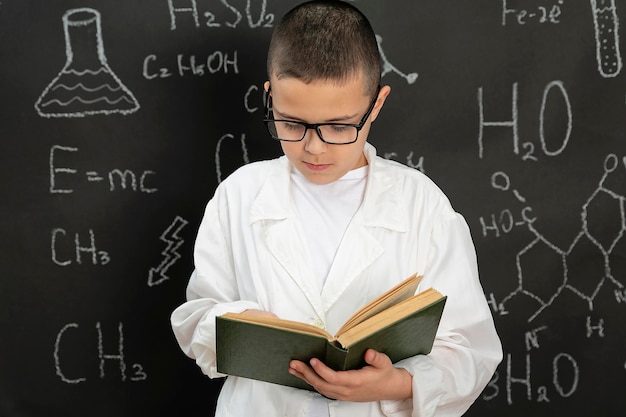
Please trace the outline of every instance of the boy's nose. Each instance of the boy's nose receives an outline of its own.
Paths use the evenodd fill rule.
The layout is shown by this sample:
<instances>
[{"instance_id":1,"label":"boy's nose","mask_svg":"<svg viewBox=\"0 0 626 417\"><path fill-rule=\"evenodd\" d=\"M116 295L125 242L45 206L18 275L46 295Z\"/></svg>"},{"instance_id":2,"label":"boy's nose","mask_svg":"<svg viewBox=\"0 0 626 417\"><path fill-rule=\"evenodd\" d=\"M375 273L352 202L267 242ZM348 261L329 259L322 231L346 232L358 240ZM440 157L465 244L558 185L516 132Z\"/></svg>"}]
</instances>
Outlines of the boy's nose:
<instances>
[{"instance_id":1,"label":"boy's nose","mask_svg":"<svg viewBox=\"0 0 626 417\"><path fill-rule=\"evenodd\" d=\"M305 150L312 154L319 154L325 152L327 144L323 142L318 133L316 129L308 129L304 138L305 144Z\"/></svg>"}]
</instances>

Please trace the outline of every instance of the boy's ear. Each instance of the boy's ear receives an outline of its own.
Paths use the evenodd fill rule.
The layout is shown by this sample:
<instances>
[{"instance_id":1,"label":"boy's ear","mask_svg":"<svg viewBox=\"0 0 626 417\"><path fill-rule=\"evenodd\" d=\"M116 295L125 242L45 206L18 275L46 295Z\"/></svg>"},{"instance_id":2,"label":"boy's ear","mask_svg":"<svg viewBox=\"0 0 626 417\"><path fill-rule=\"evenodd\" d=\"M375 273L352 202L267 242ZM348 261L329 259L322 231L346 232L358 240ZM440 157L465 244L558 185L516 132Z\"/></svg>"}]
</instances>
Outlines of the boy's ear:
<instances>
[{"instance_id":1,"label":"boy's ear","mask_svg":"<svg viewBox=\"0 0 626 417\"><path fill-rule=\"evenodd\" d=\"M379 92L377 100L375 105L370 116L370 122L374 122L378 116L378 115L391 91L391 86L386 85L382 87Z\"/></svg>"},{"instance_id":2,"label":"boy's ear","mask_svg":"<svg viewBox=\"0 0 626 417\"><path fill-rule=\"evenodd\" d=\"M263 85L264 90L266 93L269 92L270 85L270 81L268 80L269 81L265 81Z\"/></svg>"}]
</instances>

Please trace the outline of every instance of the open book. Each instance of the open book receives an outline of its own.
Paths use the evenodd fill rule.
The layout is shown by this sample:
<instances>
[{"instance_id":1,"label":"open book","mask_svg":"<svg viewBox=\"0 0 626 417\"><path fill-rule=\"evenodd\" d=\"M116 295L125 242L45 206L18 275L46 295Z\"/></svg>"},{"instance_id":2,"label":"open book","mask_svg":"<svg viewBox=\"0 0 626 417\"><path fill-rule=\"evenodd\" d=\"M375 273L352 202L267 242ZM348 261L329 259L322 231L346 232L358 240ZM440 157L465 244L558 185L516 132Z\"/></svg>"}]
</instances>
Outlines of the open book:
<instances>
[{"instance_id":1,"label":"open book","mask_svg":"<svg viewBox=\"0 0 626 417\"><path fill-rule=\"evenodd\" d=\"M415 294L422 276L413 275L367 304L352 315L334 336L325 330L309 324L275 318L253 316L244 314L228 313L216 318L217 370L221 373L245 377L299 388L312 389L309 385L288 373L289 362L293 359L307 362L314 357L319 359L334 370L356 369L366 365L363 358L366 350L370 348L387 354L394 363L402 359L419 354L426 354L430 352L444 307L446 297L432 288Z\"/></svg>"}]
</instances>

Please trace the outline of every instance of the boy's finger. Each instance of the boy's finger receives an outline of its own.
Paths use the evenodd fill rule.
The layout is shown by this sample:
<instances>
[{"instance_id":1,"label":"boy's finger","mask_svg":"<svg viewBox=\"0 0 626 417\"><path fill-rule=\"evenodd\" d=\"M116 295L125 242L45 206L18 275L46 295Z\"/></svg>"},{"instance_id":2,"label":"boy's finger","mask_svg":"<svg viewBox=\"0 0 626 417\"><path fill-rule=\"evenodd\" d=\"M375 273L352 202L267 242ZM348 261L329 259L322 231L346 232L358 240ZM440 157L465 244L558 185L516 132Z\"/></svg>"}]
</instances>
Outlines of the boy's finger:
<instances>
[{"instance_id":1,"label":"boy's finger","mask_svg":"<svg viewBox=\"0 0 626 417\"><path fill-rule=\"evenodd\" d=\"M391 364L391 362L388 356L372 349L366 351L364 359L367 364L375 368L383 368Z\"/></svg>"},{"instance_id":2,"label":"boy's finger","mask_svg":"<svg viewBox=\"0 0 626 417\"><path fill-rule=\"evenodd\" d=\"M337 373L333 370L327 366L321 361L315 358L310 361L311 367L314 371L320 378L327 382L332 382L335 378Z\"/></svg>"},{"instance_id":3,"label":"boy's finger","mask_svg":"<svg viewBox=\"0 0 626 417\"><path fill-rule=\"evenodd\" d=\"M293 375L303 380L309 384L309 385L314 386L323 380L316 372L316 371L305 363L300 361L291 361L289 372Z\"/></svg>"}]
</instances>

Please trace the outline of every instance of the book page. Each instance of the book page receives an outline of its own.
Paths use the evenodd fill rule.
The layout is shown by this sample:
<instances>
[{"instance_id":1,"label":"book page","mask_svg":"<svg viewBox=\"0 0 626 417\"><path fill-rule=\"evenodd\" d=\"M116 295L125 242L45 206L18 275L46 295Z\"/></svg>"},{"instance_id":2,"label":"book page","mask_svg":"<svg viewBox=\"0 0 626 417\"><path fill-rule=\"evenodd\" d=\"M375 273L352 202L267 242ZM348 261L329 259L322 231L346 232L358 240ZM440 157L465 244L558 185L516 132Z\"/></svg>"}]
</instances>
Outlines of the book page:
<instances>
[{"instance_id":1,"label":"book page","mask_svg":"<svg viewBox=\"0 0 626 417\"><path fill-rule=\"evenodd\" d=\"M227 313L221 316L221 317L238 321L243 322L261 325L273 328L320 336L325 338L331 341L335 338L325 330L316 326L304 323L293 321L270 317L256 316L239 313Z\"/></svg>"},{"instance_id":2,"label":"book page","mask_svg":"<svg viewBox=\"0 0 626 417\"><path fill-rule=\"evenodd\" d=\"M337 337L337 341L345 348L347 348L356 342L375 332L388 326L411 314L424 308L443 298L443 295L434 289L430 288L391 307L377 315L371 317L359 323L352 328L347 330L341 335Z\"/></svg>"},{"instance_id":3,"label":"book page","mask_svg":"<svg viewBox=\"0 0 626 417\"><path fill-rule=\"evenodd\" d=\"M367 304L351 316L338 331L336 334L337 338L347 330L388 308L414 295L423 276L418 276L414 274Z\"/></svg>"}]
</instances>

